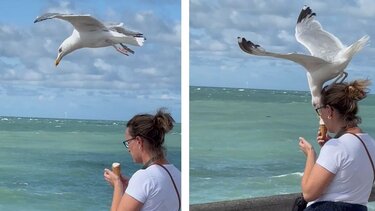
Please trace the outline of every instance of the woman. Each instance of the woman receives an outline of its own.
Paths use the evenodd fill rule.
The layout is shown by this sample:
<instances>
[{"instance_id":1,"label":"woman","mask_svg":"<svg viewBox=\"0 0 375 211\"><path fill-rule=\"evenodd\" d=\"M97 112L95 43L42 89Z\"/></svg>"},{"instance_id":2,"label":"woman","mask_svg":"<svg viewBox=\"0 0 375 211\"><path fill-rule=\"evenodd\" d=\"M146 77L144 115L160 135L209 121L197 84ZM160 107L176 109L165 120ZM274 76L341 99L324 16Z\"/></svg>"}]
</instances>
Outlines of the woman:
<instances>
[{"instance_id":1,"label":"woman","mask_svg":"<svg viewBox=\"0 0 375 211\"><path fill-rule=\"evenodd\" d=\"M168 163L165 157L165 149L163 145L165 136L173 127L174 120L169 113L159 110L156 115L144 114L134 116L127 124L124 144L131 155L134 162L143 164L143 168L139 170L128 180L120 176L115 175L112 171L105 169L104 173L104 177L114 188L111 210L131 211L135 210L172 211L176 211L180 209L180 202L181 172L173 165Z\"/></svg>"},{"instance_id":2,"label":"woman","mask_svg":"<svg viewBox=\"0 0 375 211\"><path fill-rule=\"evenodd\" d=\"M367 93L367 87L371 82L368 80L359 80L349 83L340 83L325 87L322 91L321 102L321 106L315 109L324 122L329 132L335 134L334 138L318 136L318 143L322 146L319 156L316 161L316 155L314 149L310 143L301 137L299 144L300 148L307 157L305 169L301 184L304 198L309 202L308 207L304 210L367 210L367 204L374 180L374 171L370 158L375 160L375 142L368 134L363 132L357 125L362 121L358 115L357 117L358 107L357 102L366 97ZM369 157L366 151L365 145L370 155Z\"/></svg>"}]
</instances>

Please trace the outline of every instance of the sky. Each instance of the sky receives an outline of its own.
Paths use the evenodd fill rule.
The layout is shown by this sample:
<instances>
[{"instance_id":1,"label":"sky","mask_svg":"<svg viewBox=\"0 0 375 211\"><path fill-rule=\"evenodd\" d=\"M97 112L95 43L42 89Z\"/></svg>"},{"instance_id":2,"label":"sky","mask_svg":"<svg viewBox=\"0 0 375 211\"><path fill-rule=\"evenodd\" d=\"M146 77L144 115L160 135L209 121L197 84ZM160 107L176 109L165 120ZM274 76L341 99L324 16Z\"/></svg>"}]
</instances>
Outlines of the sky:
<instances>
[{"instance_id":1,"label":"sky","mask_svg":"<svg viewBox=\"0 0 375 211\"><path fill-rule=\"evenodd\" d=\"M76 1L70 0L19 0L15 1L5 0L0 4L0 116L10 116L33 117L87 119L110 120L127 120L139 113L154 113L159 107L166 107L178 123L181 119L181 6L180 1L170 0L151 1L147 0L125 1L85 0ZM36 17L48 12L53 12L75 14L88 14L105 23L118 23L123 22L125 27L144 34L146 40L143 47L127 46L136 51L134 55L126 56L116 51L113 47L80 49L69 54L62 59L59 66L55 67L54 61L57 56L58 47L73 31L72 25L68 22L58 19L45 20L34 24Z\"/></svg>"},{"instance_id":2,"label":"sky","mask_svg":"<svg viewBox=\"0 0 375 211\"><path fill-rule=\"evenodd\" d=\"M286 60L252 56L243 52L237 44L237 36L244 37L262 46L265 50L282 53L289 53L293 52L309 54L308 50L296 41L294 36L297 19L300 12L304 5L308 5L316 14L316 19L320 22L324 29L339 38L344 45L348 46L356 41L364 35L370 35L370 44L357 54L353 58L346 70L349 74L347 80L366 78L375 81L375 0L333 0L329 1L317 0L304 1L296 0L222 0L215 1L196 0L190 0L190 86L199 86L228 87L309 91L305 69L296 63ZM375 90L375 82L370 87L373 94Z\"/></svg>"}]
</instances>

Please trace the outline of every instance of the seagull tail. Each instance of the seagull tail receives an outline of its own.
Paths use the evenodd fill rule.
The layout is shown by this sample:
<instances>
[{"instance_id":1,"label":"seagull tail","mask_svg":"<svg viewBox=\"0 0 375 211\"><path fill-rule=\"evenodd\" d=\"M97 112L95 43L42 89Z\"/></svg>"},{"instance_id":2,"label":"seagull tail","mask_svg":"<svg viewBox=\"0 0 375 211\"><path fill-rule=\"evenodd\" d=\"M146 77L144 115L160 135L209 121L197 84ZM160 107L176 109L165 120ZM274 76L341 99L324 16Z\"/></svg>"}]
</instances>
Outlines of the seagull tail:
<instances>
[{"instance_id":1,"label":"seagull tail","mask_svg":"<svg viewBox=\"0 0 375 211\"><path fill-rule=\"evenodd\" d=\"M138 46L143 46L143 44L146 39L145 37L141 36L139 37L133 37L135 38L135 42L136 42Z\"/></svg>"},{"instance_id":2,"label":"seagull tail","mask_svg":"<svg viewBox=\"0 0 375 211\"><path fill-rule=\"evenodd\" d=\"M369 41L369 38L371 38L367 35L365 35L357 41L348 47L347 47L343 53L343 56L347 58L351 58L357 53L365 47Z\"/></svg>"}]
</instances>

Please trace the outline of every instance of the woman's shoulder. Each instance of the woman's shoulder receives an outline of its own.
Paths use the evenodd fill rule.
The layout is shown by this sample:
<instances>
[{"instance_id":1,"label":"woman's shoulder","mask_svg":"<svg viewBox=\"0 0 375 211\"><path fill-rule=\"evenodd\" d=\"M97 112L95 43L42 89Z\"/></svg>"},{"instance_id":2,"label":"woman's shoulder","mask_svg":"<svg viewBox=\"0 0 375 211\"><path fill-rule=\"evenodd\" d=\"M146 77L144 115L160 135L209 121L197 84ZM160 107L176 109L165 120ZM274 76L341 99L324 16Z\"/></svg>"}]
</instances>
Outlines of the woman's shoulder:
<instances>
[{"instance_id":1,"label":"woman's shoulder","mask_svg":"<svg viewBox=\"0 0 375 211\"><path fill-rule=\"evenodd\" d=\"M167 165L163 165L169 170L171 169L171 170L180 172L180 170L173 164L165 164Z\"/></svg>"},{"instance_id":2,"label":"woman's shoulder","mask_svg":"<svg viewBox=\"0 0 375 211\"><path fill-rule=\"evenodd\" d=\"M141 178L148 177L149 173L147 170L148 169L140 169L138 170L133 174L131 178Z\"/></svg>"},{"instance_id":3,"label":"woman's shoulder","mask_svg":"<svg viewBox=\"0 0 375 211\"><path fill-rule=\"evenodd\" d=\"M351 133L347 133L338 138L338 140L343 141L352 141L353 139L358 140L358 138L362 140L362 141L373 140L375 140L367 133L357 133L353 134Z\"/></svg>"},{"instance_id":4,"label":"woman's shoulder","mask_svg":"<svg viewBox=\"0 0 375 211\"><path fill-rule=\"evenodd\" d=\"M141 175L153 174L160 171L161 170L166 171L164 170L163 170L161 166L156 164L154 164L145 169L141 169L135 172L134 174ZM164 167L171 173L180 173L180 170L172 164L164 164L163 167Z\"/></svg>"},{"instance_id":5,"label":"woman's shoulder","mask_svg":"<svg viewBox=\"0 0 375 211\"><path fill-rule=\"evenodd\" d=\"M132 175L131 179L139 181L139 180L146 181L156 181L161 179L159 178L164 178L167 173L164 168L163 170L159 165L152 165L145 169L141 169L137 171ZM174 178L179 177L177 178L181 177L181 173L179 169L177 168L172 164L166 164L168 165L163 165L173 177Z\"/></svg>"},{"instance_id":6,"label":"woman's shoulder","mask_svg":"<svg viewBox=\"0 0 375 211\"><path fill-rule=\"evenodd\" d=\"M172 164L163 164L162 166L165 168L171 173L173 172L173 173L177 172L180 173L180 170ZM155 164L156 165L153 165L146 169L149 169L151 171L157 171L163 168L159 165ZM163 171L165 171L164 169Z\"/></svg>"},{"instance_id":7,"label":"woman's shoulder","mask_svg":"<svg viewBox=\"0 0 375 211\"><path fill-rule=\"evenodd\" d=\"M375 144L374 140L369 134L365 133L358 133L354 135L350 133L347 133L343 135L336 139L332 139L332 143L331 140L327 142L327 146L343 149L345 151L351 151L351 150L359 147L363 147L362 144L361 140L367 145L371 145Z\"/></svg>"}]
</instances>

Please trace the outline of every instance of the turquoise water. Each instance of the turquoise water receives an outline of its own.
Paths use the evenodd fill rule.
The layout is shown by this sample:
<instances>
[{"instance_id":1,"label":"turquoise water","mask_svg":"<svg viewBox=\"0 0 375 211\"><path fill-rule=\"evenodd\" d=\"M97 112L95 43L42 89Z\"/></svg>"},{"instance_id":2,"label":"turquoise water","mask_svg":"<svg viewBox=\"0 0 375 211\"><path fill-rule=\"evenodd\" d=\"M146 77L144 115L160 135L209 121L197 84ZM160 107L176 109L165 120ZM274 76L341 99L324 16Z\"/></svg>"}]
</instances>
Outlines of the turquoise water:
<instances>
[{"instance_id":1,"label":"turquoise water","mask_svg":"<svg viewBox=\"0 0 375 211\"><path fill-rule=\"evenodd\" d=\"M298 137L302 136L315 143L315 149L319 149L315 141L318 125L318 118L311 105L311 98L309 92L263 90L226 88L190 87L190 204L236 199L247 198L289 193L300 192L300 183L305 161L305 157L298 147ZM360 115L363 120L362 128L367 132L375 136L375 96L371 95L360 103Z\"/></svg>"},{"instance_id":2,"label":"turquoise water","mask_svg":"<svg viewBox=\"0 0 375 211\"><path fill-rule=\"evenodd\" d=\"M110 168L113 162L121 162L123 174L130 176L141 166L133 163L129 154L122 144L125 122L115 121L105 121L27 118L0 117L0 210L34 211L53 210L109 210L112 197L112 189L103 178L103 168ZM177 124L172 132L167 136L166 141L169 161L181 169L181 152L180 148L181 132L180 124Z\"/></svg>"}]
</instances>

